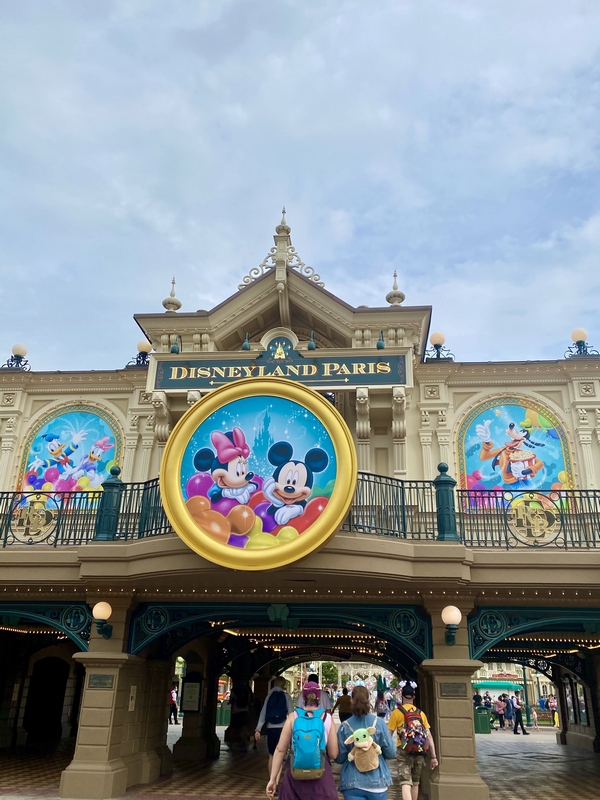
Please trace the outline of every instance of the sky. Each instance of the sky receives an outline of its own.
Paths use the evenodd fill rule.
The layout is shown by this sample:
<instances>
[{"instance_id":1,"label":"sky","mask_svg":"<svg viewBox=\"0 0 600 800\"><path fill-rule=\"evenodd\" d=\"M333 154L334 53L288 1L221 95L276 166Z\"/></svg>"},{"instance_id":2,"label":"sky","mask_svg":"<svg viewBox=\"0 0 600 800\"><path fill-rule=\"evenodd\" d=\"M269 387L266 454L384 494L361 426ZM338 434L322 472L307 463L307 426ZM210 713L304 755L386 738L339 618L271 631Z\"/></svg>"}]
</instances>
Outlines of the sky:
<instances>
[{"instance_id":1,"label":"sky","mask_svg":"<svg viewBox=\"0 0 600 800\"><path fill-rule=\"evenodd\" d=\"M3 362L15 342L26 343L34 370L117 369L135 355L140 333L132 314L160 312L174 274L183 311L207 310L232 294L245 274L266 256L284 203L298 254L321 275L327 289L352 304L384 305L396 269L406 305L433 305L432 329L444 331L450 349L460 361L561 359L575 327L587 328L590 343L600 348L600 5L594 0L173 0L0 0L0 355Z\"/></svg>"}]
</instances>

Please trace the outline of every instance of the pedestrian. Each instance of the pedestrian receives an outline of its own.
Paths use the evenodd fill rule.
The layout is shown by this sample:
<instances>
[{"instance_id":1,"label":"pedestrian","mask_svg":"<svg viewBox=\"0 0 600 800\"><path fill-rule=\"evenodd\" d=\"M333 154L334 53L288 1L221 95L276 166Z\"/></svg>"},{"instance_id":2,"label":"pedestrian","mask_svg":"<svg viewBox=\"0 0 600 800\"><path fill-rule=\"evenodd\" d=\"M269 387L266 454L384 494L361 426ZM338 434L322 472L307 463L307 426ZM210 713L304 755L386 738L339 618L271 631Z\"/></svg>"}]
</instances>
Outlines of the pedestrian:
<instances>
[{"instance_id":1,"label":"pedestrian","mask_svg":"<svg viewBox=\"0 0 600 800\"><path fill-rule=\"evenodd\" d=\"M168 718L169 724L172 724L178 725L178 707L177 703L178 699L178 687L176 683L173 683L171 688L169 691L169 716ZM174 721L171 723L171 719Z\"/></svg>"},{"instance_id":2,"label":"pedestrian","mask_svg":"<svg viewBox=\"0 0 600 800\"><path fill-rule=\"evenodd\" d=\"M414 705L414 689L408 682L403 689L402 703L393 711L388 724L389 731L397 731L398 739L397 758L402 800L417 800L419 792L419 785L426 754L430 753L431 759L430 766L432 770L438 766L435 745L426 715Z\"/></svg>"},{"instance_id":3,"label":"pedestrian","mask_svg":"<svg viewBox=\"0 0 600 800\"><path fill-rule=\"evenodd\" d=\"M319 707L331 713L332 711L332 704L330 694L324 690L321 690ZM315 684L318 685L319 680L317 674L308 674L307 683ZM297 707L304 708L304 692L301 692L298 698Z\"/></svg>"},{"instance_id":4,"label":"pedestrian","mask_svg":"<svg viewBox=\"0 0 600 800\"><path fill-rule=\"evenodd\" d=\"M532 708L532 714L533 730L539 732L540 730L538 722L538 716L537 711L534 706L534 708Z\"/></svg>"},{"instance_id":5,"label":"pedestrian","mask_svg":"<svg viewBox=\"0 0 600 800\"><path fill-rule=\"evenodd\" d=\"M473 702L475 707L478 707L482 705L482 698L480 694L476 691L474 695L473 696Z\"/></svg>"},{"instance_id":6,"label":"pedestrian","mask_svg":"<svg viewBox=\"0 0 600 800\"><path fill-rule=\"evenodd\" d=\"M522 707L519 695L519 691L517 689L512 699L512 704L515 712L514 727L513 733L517 735L519 734L518 727L521 726L522 731L523 735L529 735L524 726L522 712Z\"/></svg>"},{"instance_id":7,"label":"pedestrian","mask_svg":"<svg viewBox=\"0 0 600 800\"><path fill-rule=\"evenodd\" d=\"M352 693L352 716L338 728L338 740L339 754L336 761L342 765L339 788L345 800L387 800L387 789L393 782L386 760L395 757L395 748L391 733L386 726L384 720L371 713L368 689L363 686L356 686Z\"/></svg>"},{"instance_id":8,"label":"pedestrian","mask_svg":"<svg viewBox=\"0 0 600 800\"><path fill-rule=\"evenodd\" d=\"M268 770L270 776L273 757L286 720L293 711L293 702L291 697L285 690L285 679L280 676L274 679L272 688L267 695L261 709L254 736L257 743L260 739L262 729L266 722L267 730L267 747L269 755L268 764Z\"/></svg>"},{"instance_id":9,"label":"pedestrian","mask_svg":"<svg viewBox=\"0 0 600 800\"><path fill-rule=\"evenodd\" d=\"M329 759L336 759L339 751L335 728L331 714L324 712L320 707L322 696L320 686L315 682L307 682L304 686L302 693L304 703L289 715L284 725L272 760L270 778L266 788L267 797L273 797L277 787L277 781L287 752L291 745L292 750L288 768L285 773L279 791L279 800L339 800ZM301 775L302 779L294 777L294 772Z\"/></svg>"},{"instance_id":10,"label":"pedestrian","mask_svg":"<svg viewBox=\"0 0 600 800\"><path fill-rule=\"evenodd\" d=\"M505 704L505 719L509 729L514 729L514 717L515 719L514 707L511 700L506 693L501 696Z\"/></svg>"},{"instance_id":11,"label":"pedestrian","mask_svg":"<svg viewBox=\"0 0 600 800\"><path fill-rule=\"evenodd\" d=\"M352 715L351 706L351 698L348 693L348 689L344 687L341 695L337 700L332 710L332 715L336 709L339 709L339 716L340 722L344 722Z\"/></svg>"},{"instance_id":12,"label":"pedestrian","mask_svg":"<svg viewBox=\"0 0 600 800\"><path fill-rule=\"evenodd\" d=\"M558 704L555 695L549 695L547 702L547 706L551 712L552 718L552 724L556 727L558 727L559 723L557 708L558 708Z\"/></svg>"},{"instance_id":13,"label":"pedestrian","mask_svg":"<svg viewBox=\"0 0 600 800\"><path fill-rule=\"evenodd\" d=\"M499 728L504 730L505 724L505 710L506 706L501 694L495 702L495 712L497 716L499 723Z\"/></svg>"},{"instance_id":14,"label":"pedestrian","mask_svg":"<svg viewBox=\"0 0 600 800\"><path fill-rule=\"evenodd\" d=\"M486 691L483 697L483 705L487 708L491 708L492 706L492 699L489 693L489 691Z\"/></svg>"},{"instance_id":15,"label":"pedestrian","mask_svg":"<svg viewBox=\"0 0 600 800\"><path fill-rule=\"evenodd\" d=\"M385 699L383 690L378 690L376 696L375 705L375 709L376 713L379 718L385 719L388 713L389 709Z\"/></svg>"}]
</instances>

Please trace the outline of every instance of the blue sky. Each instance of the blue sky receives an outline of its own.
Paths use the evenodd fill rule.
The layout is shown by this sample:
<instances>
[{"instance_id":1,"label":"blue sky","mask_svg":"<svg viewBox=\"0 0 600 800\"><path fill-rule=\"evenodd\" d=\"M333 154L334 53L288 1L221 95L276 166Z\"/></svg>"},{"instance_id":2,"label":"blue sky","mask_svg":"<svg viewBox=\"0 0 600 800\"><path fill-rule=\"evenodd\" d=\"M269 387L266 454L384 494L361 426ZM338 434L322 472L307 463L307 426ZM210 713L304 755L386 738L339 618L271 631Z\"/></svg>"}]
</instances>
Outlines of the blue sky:
<instances>
[{"instance_id":1,"label":"blue sky","mask_svg":"<svg viewBox=\"0 0 600 800\"><path fill-rule=\"evenodd\" d=\"M599 348L600 254L600 4L595 0L432 0L363 2L343 0L102 0L0 0L0 355L4 360L16 340L28 345L31 364L38 369L119 368L135 354L139 336L133 313L159 311L174 273L184 311L211 307L231 293L248 270L262 261L285 203L294 243L304 261L319 271L328 289L353 304L381 305L395 268L408 305L432 304L434 328L444 330L448 344L460 360L561 358L573 327L582 325Z\"/></svg>"}]
</instances>

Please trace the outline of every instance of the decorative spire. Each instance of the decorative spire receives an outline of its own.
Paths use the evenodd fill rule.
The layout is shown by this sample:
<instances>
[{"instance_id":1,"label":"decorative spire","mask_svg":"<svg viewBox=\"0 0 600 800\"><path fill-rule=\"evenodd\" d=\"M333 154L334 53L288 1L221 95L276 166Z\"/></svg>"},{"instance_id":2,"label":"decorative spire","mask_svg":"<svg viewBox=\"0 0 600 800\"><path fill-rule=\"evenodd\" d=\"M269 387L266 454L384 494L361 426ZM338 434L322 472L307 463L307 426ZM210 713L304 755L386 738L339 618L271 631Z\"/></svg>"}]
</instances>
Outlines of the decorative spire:
<instances>
[{"instance_id":1,"label":"decorative spire","mask_svg":"<svg viewBox=\"0 0 600 800\"><path fill-rule=\"evenodd\" d=\"M163 306L167 312L176 312L181 308L182 304L180 300L176 297L175 292L175 277L173 277L172 282L172 288L169 297L165 298L162 302Z\"/></svg>"},{"instance_id":2,"label":"decorative spire","mask_svg":"<svg viewBox=\"0 0 600 800\"><path fill-rule=\"evenodd\" d=\"M285 215L286 215L285 205L282 210L282 219L280 224L276 228L276 233L282 235L289 235L291 232L291 227L287 224Z\"/></svg>"},{"instance_id":3,"label":"decorative spire","mask_svg":"<svg viewBox=\"0 0 600 800\"><path fill-rule=\"evenodd\" d=\"M386 295L386 301L391 305L401 305L405 298L405 294L398 289L397 278L397 273L395 269L393 275L394 278L393 287L391 291Z\"/></svg>"}]
</instances>

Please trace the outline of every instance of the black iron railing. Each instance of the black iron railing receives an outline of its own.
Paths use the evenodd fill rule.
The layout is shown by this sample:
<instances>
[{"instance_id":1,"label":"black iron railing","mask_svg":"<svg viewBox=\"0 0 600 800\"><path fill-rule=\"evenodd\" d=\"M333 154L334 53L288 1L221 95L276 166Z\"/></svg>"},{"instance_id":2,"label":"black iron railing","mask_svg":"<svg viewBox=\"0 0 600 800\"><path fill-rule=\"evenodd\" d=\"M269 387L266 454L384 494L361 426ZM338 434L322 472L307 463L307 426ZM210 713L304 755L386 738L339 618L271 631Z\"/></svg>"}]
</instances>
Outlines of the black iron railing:
<instances>
[{"instance_id":1,"label":"black iron railing","mask_svg":"<svg viewBox=\"0 0 600 800\"><path fill-rule=\"evenodd\" d=\"M100 523L105 510L103 506L104 492L70 492L0 493L0 533L3 547L22 544L31 545L41 543L52 546L84 544L96 539L125 540L139 539L173 532L161 502L157 478L148 482L132 483L119 483L116 488L116 503L113 528L110 537L102 537Z\"/></svg>"},{"instance_id":2,"label":"black iron railing","mask_svg":"<svg viewBox=\"0 0 600 800\"><path fill-rule=\"evenodd\" d=\"M432 482L424 481L405 481L364 472L359 474L355 495L347 518L342 526L343 530L401 538L422 539L435 539L437 535L435 491Z\"/></svg>"},{"instance_id":3,"label":"black iron railing","mask_svg":"<svg viewBox=\"0 0 600 800\"><path fill-rule=\"evenodd\" d=\"M457 526L461 540L469 547L495 547L500 548L553 546L568 549L595 548L600 546L600 493L596 490L571 490L549 491L503 490L493 491L457 490Z\"/></svg>"},{"instance_id":4,"label":"black iron railing","mask_svg":"<svg viewBox=\"0 0 600 800\"><path fill-rule=\"evenodd\" d=\"M454 480L447 475L447 465L440 465L441 473L435 481L404 481L368 473L359 473L355 495L342 530L363 534L415 540L433 540L461 542L471 548L558 547L569 549L600 548L600 490L525 491L500 490L496 491L453 490ZM55 493L41 492L19 493L0 493L0 540L3 546L45 544L51 546L77 546L93 541L128 541L173 533L162 504L157 479L139 483L122 483L115 474L105 481L102 491Z\"/></svg>"}]
</instances>

